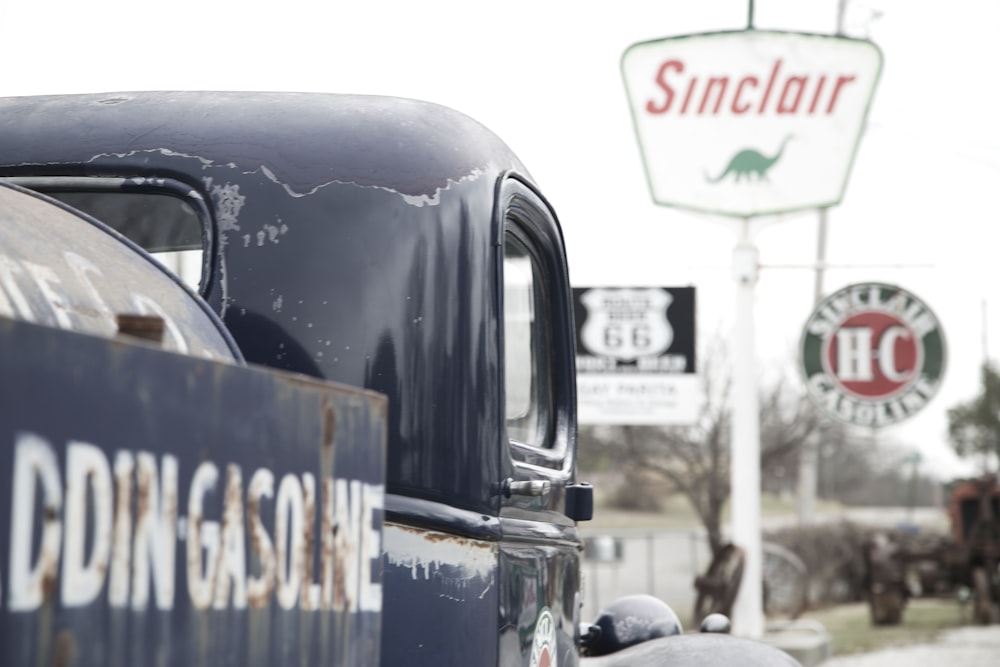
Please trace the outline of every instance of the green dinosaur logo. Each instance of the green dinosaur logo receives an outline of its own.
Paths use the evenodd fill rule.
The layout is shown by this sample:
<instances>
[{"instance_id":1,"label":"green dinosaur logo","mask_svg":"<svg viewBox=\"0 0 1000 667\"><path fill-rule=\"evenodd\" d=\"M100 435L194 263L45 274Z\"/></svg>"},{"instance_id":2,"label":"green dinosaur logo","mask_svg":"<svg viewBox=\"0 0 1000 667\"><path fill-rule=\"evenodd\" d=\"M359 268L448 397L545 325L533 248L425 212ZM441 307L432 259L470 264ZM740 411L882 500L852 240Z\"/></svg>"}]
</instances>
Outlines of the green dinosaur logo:
<instances>
[{"instance_id":1,"label":"green dinosaur logo","mask_svg":"<svg viewBox=\"0 0 1000 667\"><path fill-rule=\"evenodd\" d=\"M705 178L708 183L715 184L720 182L732 173L734 182L738 182L745 176L749 182L752 174L756 174L758 181L767 181L767 173L771 168L781 157L788 142L792 139L794 135L788 135L784 139L776 153L772 157L767 157L757 150L750 148L741 150L735 154L721 174L715 178L710 177L706 172Z\"/></svg>"}]
</instances>

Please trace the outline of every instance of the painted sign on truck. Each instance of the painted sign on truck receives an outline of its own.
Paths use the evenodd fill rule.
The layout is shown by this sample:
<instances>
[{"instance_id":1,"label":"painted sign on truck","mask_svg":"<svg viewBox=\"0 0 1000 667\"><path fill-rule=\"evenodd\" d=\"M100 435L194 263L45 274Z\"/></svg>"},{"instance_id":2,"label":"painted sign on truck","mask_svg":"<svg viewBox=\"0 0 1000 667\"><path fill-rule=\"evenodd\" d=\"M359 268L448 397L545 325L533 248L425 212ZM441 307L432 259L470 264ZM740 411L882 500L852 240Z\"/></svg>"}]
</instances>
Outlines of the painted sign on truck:
<instances>
[{"instance_id":1,"label":"painted sign on truck","mask_svg":"<svg viewBox=\"0 0 1000 667\"><path fill-rule=\"evenodd\" d=\"M628 48L622 58L622 69L635 127L653 199L658 204L742 217L835 205L840 201L881 69L882 55L872 42L834 36L753 30L681 36L639 43Z\"/></svg>"},{"instance_id":2,"label":"painted sign on truck","mask_svg":"<svg viewBox=\"0 0 1000 667\"><path fill-rule=\"evenodd\" d=\"M380 559L384 496L385 400L377 394L238 365L190 358L143 345L109 345L100 338L0 317L0 440L0 489L0 664L306 664L368 665L378 655L382 602ZM52 419L54 411L74 418Z\"/></svg>"}]
</instances>

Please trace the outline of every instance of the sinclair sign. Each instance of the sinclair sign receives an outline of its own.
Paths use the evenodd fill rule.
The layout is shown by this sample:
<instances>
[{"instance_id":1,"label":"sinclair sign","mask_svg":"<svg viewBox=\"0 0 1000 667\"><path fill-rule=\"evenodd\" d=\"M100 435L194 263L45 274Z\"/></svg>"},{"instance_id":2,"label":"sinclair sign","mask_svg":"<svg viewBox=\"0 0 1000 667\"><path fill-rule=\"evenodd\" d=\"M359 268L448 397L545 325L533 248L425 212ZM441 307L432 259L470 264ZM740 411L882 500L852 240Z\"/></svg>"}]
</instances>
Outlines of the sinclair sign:
<instances>
[{"instance_id":1,"label":"sinclair sign","mask_svg":"<svg viewBox=\"0 0 1000 667\"><path fill-rule=\"evenodd\" d=\"M847 286L834 293L817 306L805 325L800 344L801 366L809 394L826 412L846 422L869 427L887 426L912 416L926 405L936 393L942 382L946 357L943 331L933 312L917 297L897 286L881 283L862 283Z\"/></svg>"},{"instance_id":2,"label":"sinclair sign","mask_svg":"<svg viewBox=\"0 0 1000 667\"><path fill-rule=\"evenodd\" d=\"M652 196L657 204L732 216L745 217L830 206L840 203L882 65L882 54L872 42L825 35L750 30L681 36L633 44L622 56L622 72Z\"/></svg>"}]
</instances>

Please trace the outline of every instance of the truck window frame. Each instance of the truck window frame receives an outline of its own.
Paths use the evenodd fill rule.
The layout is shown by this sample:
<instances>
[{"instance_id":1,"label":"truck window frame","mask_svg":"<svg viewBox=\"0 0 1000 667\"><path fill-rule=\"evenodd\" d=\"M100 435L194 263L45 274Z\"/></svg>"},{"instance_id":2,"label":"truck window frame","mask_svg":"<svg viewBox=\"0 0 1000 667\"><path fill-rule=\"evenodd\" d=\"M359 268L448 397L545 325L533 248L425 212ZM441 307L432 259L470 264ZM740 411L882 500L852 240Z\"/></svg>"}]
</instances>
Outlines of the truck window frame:
<instances>
[{"instance_id":1,"label":"truck window frame","mask_svg":"<svg viewBox=\"0 0 1000 667\"><path fill-rule=\"evenodd\" d=\"M179 275L176 268L157 255L175 251L146 247L139 241L131 239L136 245L164 266L180 280L202 295L206 294L209 286L214 246L210 210L205 200L197 190L186 184L171 178L152 177L52 176L36 176L18 177L14 176L0 179L41 193L61 201L70 206L74 205L61 199L59 194L90 194L114 196L127 195L150 195L154 197L167 197L178 200L190 207L200 227L200 273L197 281L186 280ZM121 229L117 228L114 221L81 209L77 209L120 233Z\"/></svg>"},{"instance_id":2,"label":"truck window frame","mask_svg":"<svg viewBox=\"0 0 1000 667\"><path fill-rule=\"evenodd\" d=\"M575 341L572 319L572 304L562 248L562 237L554 214L550 206L530 184L512 173L500 185L499 208L500 320L502 383L504 438L516 467L529 466L535 469L566 472L572 465L570 441L575 437L575 424L572 417L575 404L575 350L572 344L566 349L552 345L557 340ZM509 237L525 250L533 268L536 316L542 316L538 321L538 334L543 337L544 359L534 359L540 366L534 371L545 377L539 386L546 394L539 408L540 441L524 442L510 436L506 419L507 383L506 354L504 265L505 245Z\"/></svg>"}]
</instances>

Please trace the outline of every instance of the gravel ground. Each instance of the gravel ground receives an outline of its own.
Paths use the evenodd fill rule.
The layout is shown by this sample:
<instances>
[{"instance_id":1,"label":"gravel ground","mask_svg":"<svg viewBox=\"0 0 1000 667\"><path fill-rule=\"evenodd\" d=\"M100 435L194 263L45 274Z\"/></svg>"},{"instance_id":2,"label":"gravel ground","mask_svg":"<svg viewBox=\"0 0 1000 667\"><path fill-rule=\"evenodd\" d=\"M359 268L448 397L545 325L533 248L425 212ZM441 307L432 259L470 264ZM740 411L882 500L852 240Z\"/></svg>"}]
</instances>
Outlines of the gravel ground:
<instances>
[{"instance_id":1,"label":"gravel ground","mask_svg":"<svg viewBox=\"0 0 1000 667\"><path fill-rule=\"evenodd\" d=\"M989 627L966 627L944 632L938 640L931 644L923 644L900 648L892 648L864 654L834 657L822 663L823 667L1000 667L1000 626Z\"/></svg>"}]
</instances>

